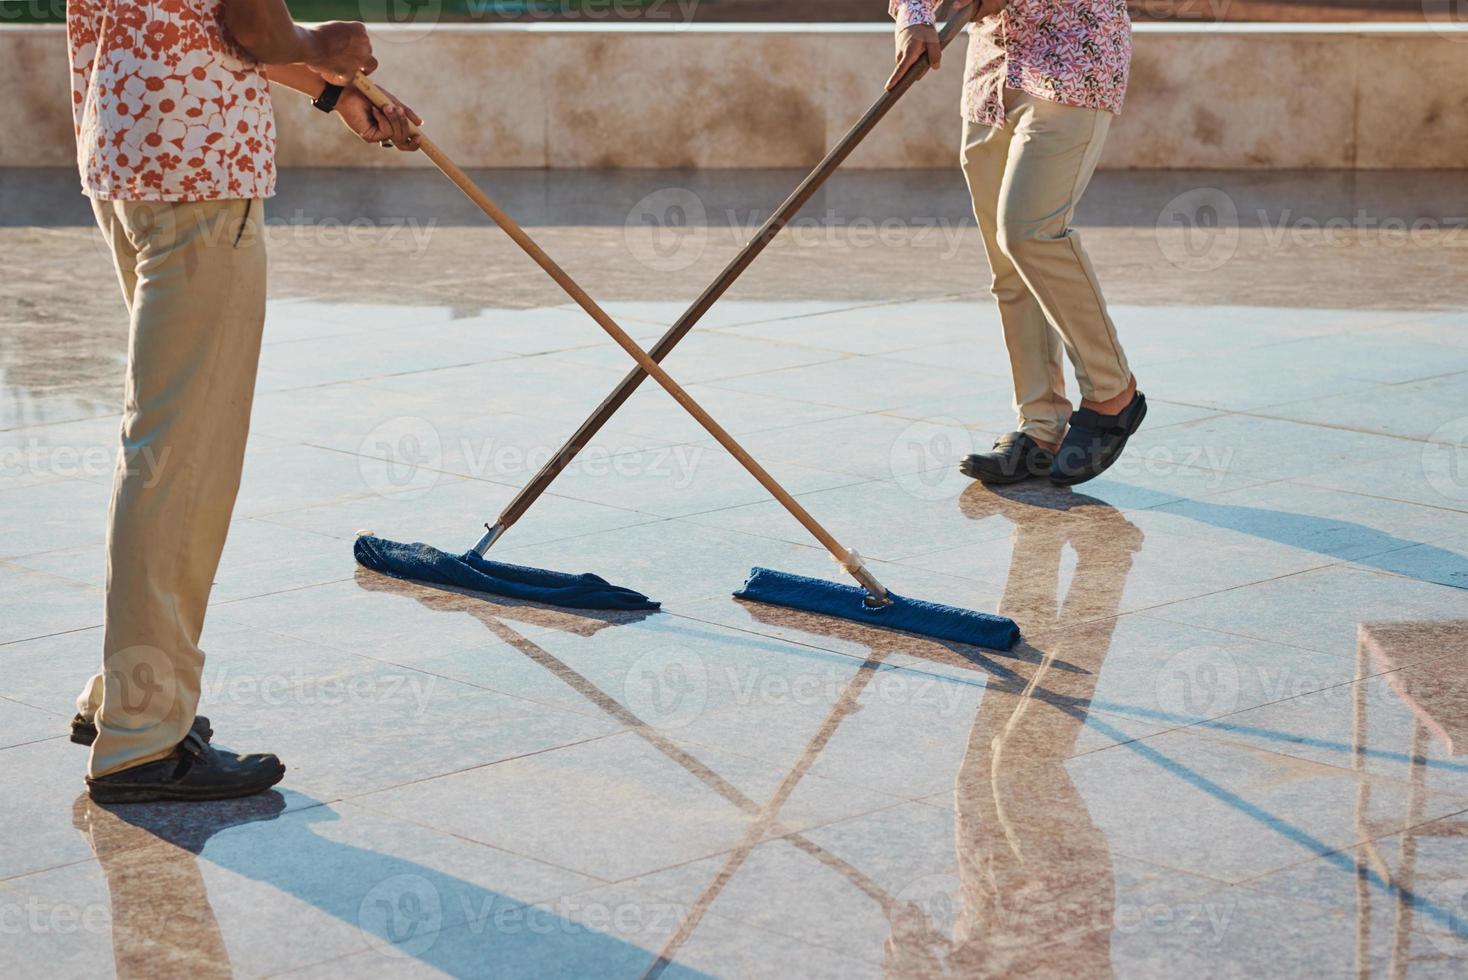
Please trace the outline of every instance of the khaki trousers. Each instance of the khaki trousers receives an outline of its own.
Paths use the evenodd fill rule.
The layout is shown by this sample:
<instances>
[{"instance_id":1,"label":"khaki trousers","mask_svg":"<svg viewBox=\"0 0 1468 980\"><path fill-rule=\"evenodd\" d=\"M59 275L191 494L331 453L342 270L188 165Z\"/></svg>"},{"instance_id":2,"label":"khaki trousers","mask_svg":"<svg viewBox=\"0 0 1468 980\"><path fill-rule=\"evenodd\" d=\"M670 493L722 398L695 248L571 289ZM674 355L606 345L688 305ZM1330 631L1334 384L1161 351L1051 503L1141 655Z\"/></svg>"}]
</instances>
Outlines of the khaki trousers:
<instances>
[{"instance_id":1,"label":"khaki trousers","mask_svg":"<svg viewBox=\"0 0 1468 980\"><path fill-rule=\"evenodd\" d=\"M131 320L121 439L108 520L105 613L102 668L78 697L78 711L98 727L88 772L95 777L167 756L190 730L198 703L204 655L198 646L211 589L239 485L264 321L266 270L261 201L225 200L193 203L93 201L95 216L113 255Z\"/></svg>"},{"instance_id":2,"label":"khaki trousers","mask_svg":"<svg viewBox=\"0 0 1468 980\"><path fill-rule=\"evenodd\" d=\"M1097 164L1112 117L1109 112L1048 102L1017 90L1005 89L1006 122L1000 128L964 123L962 164L993 276L992 290L998 302L1012 372L1019 429L1044 443L1062 439L1072 407L1066 396L1061 351L1062 345L1073 366L1083 398L1101 401L1124 391L1132 376L1090 262L1069 220Z\"/></svg>"}]
</instances>

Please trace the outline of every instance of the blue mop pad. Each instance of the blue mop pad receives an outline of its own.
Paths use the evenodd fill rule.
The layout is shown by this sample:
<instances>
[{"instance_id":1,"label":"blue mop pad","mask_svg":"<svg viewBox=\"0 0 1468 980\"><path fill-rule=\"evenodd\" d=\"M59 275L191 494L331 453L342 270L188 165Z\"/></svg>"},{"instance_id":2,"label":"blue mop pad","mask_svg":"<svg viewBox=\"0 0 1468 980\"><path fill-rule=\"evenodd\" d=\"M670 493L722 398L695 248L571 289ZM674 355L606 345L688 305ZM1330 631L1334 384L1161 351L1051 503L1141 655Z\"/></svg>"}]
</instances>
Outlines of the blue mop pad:
<instances>
[{"instance_id":1,"label":"blue mop pad","mask_svg":"<svg viewBox=\"0 0 1468 980\"><path fill-rule=\"evenodd\" d=\"M891 604L878 608L869 608L863 601L867 593L859 587L756 567L736 597L834 616L874 626L898 630L1005 651L1009 650L1020 640L1020 631L1016 623L1008 618L900 596L889 592Z\"/></svg>"},{"instance_id":2,"label":"blue mop pad","mask_svg":"<svg viewBox=\"0 0 1468 980\"><path fill-rule=\"evenodd\" d=\"M483 592L562 607L607 610L658 610L661 604L634 590L614 585L591 573L577 575L486 560L472 550L460 555L451 555L421 543L407 544L363 534L355 540L354 555L361 566L399 579L413 580Z\"/></svg>"}]
</instances>

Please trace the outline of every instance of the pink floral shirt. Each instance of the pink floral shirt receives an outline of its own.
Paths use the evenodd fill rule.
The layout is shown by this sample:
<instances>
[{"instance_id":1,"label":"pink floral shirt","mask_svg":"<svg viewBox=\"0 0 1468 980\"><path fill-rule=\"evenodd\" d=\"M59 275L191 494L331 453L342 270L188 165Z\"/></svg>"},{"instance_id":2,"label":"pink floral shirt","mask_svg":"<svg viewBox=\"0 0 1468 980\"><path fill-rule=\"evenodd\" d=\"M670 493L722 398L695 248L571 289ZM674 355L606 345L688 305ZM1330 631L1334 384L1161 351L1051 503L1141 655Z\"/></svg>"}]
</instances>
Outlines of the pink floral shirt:
<instances>
[{"instance_id":1,"label":"pink floral shirt","mask_svg":"<svg viewBox=\"0 0 1468 980\"><path fill-rule=\"evenodd\" d=\"M998 126L1004 123L1003 88L1010 87L1051 102L1119 112L1125 96L1131 53L1131 26L1125 0L1010 0L1005 10L974 25L965 72L963 111L966 118L981 125ZM899 29L915 23L933 24L936 0L889 0L889 9Z\"/></svg>"},{"instance_id":2,"label":"pink floral shirt","mask_svg":"<svg viewBox=\"0 0 1468 980\"><path fill-rule=\"evenodd\" d=\"M67 19L78 162L83 194L103 200L190 201L270 197L275 190L274 123L268 86L260 65L228 38L223 24L224 0L67 0Z\"/></svg>"}]
</instances>

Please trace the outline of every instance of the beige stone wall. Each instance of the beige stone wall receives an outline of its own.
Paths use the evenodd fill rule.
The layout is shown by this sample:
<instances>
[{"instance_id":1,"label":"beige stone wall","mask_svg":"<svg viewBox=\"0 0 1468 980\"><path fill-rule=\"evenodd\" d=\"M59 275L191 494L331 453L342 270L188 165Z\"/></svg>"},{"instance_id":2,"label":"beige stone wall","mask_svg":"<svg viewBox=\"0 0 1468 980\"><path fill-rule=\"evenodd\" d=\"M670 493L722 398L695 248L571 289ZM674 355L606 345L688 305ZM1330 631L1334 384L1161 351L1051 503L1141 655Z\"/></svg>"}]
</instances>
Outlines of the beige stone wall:
<instances>
[{"instance_id":1,"label":"beige stone wall","mask_svg":"<svg viewBox=\"0 0 1468 980\"><path fill-rule=\"evenodd\" d=\"M419 108L437 140L464 166L551 167L805 167L813 164L878 95L891 61L891 35L880 25L716 25L688 28L469 25L378 29L379 81ZM1136 31L1132 87L1102 163L1109 168L1468 168L1468 29L1380 25L1142 25ZM73 159L64 35L59 27L0 27L0 166L69 165ZM946 67L913 90L851 160L856 167L942 167L953 162L959 131L957 112L962 42L956 42ZM276 96L283 166L425 166L423 158L363 146L291 92Z\"/></svg>"}]
</instances>

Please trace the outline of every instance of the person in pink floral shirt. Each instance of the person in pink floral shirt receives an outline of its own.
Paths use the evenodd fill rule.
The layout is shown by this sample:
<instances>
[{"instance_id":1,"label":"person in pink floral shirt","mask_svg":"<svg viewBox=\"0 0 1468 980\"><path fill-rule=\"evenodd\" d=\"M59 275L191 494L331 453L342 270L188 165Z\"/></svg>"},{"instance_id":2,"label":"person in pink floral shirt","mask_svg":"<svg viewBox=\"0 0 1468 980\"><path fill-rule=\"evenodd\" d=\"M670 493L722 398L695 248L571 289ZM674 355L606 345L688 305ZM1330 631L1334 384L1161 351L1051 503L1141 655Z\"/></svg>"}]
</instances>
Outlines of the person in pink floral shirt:
<instances>
[{"instance_id":1,"label":"person in pink floral shirt","mask_svg":"<svg viewBox=\"0 0 1468 980\"><path fill-rule=\"evenodd\" d=\"M1062 486L1092 479L1113 464L1146 415L1146 400L1137 387L1089 259L1070 221L1099 160L1112 117L1123 108L1131 53L1131 28L1125 0L974 0L979 3L969 45L962 100L963 131L961 160L991 270L1011 365L1018 429L997 439L991 452L968 455L960 465L965 474L988 483L1011 483L1041 475ZM935 69L943 57L935 22L936 0L888 0L896 25L896 63L889 89L925 54ZM1082 399L1075 411L1065 391L1063 354L1072 364Z\"/></svg>"},{"instance_id":2,"label":"person in pink floral shirt","mask_svg":"<svg viewBox=\"0 0 1468 980\"><path fill-rule=\"evenodd\" d=\"M129 352L120 430L121 442L108 519L102 667L79 695L70 738L92 748L86 780L91 798L100 802L221 799L259 792L281 780L285 768L274 754L238 754L212 746L209 721L197 715L204 655L198 643L240 480L265 314L265 258L261 207L276 187L271 83L303 92L365 140L416 150L415 113L399 104L381 112L348 84L357 71L377 67L366 31L360 24L338 22L307 29L295 25L281 0L67 0L67 21L79 174L114 262L130 317Z\"/></svg>"}]
</instances>

